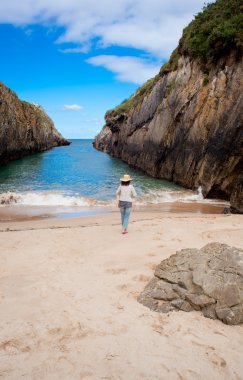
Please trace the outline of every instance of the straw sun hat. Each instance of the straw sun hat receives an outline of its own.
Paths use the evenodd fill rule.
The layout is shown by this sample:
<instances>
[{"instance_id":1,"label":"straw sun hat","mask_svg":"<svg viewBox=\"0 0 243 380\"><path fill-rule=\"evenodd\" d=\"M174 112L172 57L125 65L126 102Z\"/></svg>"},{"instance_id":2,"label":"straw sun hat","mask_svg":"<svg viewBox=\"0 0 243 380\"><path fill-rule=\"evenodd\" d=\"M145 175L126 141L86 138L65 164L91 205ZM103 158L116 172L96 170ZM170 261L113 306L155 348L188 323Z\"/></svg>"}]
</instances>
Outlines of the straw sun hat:
<instances>
[{"instance_id":1,"label":"straw sun hat","mask_svg":"<svg viewBox=\"0 0 243 380\"><path fill-rule=\"evenodd\" d=\"M132 180L133 179L129 176L131 175L125 174L124 174L122 178L119 179L123 182L127 182Z\"/></svg>"}]
</instances>

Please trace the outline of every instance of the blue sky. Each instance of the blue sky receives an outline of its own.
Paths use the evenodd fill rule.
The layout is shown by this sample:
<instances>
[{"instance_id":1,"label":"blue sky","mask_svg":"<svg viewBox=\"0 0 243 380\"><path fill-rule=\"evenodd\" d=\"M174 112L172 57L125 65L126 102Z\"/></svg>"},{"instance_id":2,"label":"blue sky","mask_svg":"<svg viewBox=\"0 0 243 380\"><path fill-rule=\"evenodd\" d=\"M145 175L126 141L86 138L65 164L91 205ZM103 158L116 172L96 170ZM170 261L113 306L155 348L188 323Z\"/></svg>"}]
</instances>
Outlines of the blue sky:
<instances>
[{"instance_id":1,"label":"blue sky","mask_svg":"<svg viewBox=\"0 0 243 380\"><path fill-rule=\"evenodd\" d=\"M40 104L53 120L58 130L67 138L93 138L100 130L104 124L104 115L107 110L112 108L131 95L139 86L158 72L161 65L168 60L170 54L177 45L183 29L202 8L205 2L201 0L189 0L185 2L177 0L103 0L99 3L95 0L2 0L0 4L0 46L1 52L0 69L0 80L16 92L20 99Z\"/></svg>"}]
</instances>

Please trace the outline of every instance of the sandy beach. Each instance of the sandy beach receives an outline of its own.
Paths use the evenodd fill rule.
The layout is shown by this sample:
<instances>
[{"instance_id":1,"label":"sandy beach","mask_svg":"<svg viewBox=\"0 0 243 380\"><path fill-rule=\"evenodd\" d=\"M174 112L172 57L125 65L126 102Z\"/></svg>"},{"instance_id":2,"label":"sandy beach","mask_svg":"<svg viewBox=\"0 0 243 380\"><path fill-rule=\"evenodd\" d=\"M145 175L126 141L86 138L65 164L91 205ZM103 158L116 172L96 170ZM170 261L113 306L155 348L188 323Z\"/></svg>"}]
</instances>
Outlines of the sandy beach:
<instances>
[{"instance_id":1,"label":"sandy beach","mask_svg":"<svg viewBox=\"0 0 243 380\"><path fill-rule=\"evenodd\" d=\"M0 307L0 379L57 380L84 379L135 380L146 379L193 380L206 378L216 380L243 379L243 326L227 326L220 322L204 318L200 312L172 312L168 314L157 314L137 302L137 297L153 275L155 266L162 260L184 248L200 248L206 244L215 241L243 249L243 220L241 215L154 212L133 210L128 235L122 235L118 210L110 213L71 219L7 221L0 222Z\"/></svg>"}]
</instances>

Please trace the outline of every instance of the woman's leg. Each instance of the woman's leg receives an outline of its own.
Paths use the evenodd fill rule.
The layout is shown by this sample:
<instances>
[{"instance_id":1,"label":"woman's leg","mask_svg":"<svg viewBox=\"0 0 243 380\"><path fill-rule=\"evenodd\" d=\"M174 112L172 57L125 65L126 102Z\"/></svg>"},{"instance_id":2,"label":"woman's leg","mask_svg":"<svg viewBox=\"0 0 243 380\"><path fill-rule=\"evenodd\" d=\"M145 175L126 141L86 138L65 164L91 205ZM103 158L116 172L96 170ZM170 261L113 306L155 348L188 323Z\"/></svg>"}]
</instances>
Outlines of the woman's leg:
<instances>
[{"instance_id":1,"label":"woman's leg","mask_svg":"<svg viewBox=\"0 0 243 380\"><path fill-rule=\"evenodd\" d=\"M124 223L125 208L124 207L120 207L121 220L122 228Z\"/></svg>"},{"instance_id":2,"label":"woman's leg","mask_svg":"<svg viewBox=\"0 0 243 380\"><path fill-rule=\"evenodd\" d=\"M129 208L125 208L124 213L124 217L123 221L122 225L123 223L123 227L126 231L127 230L129 221L129 219L131 211L131 207Z\"/></svg>"}]
</instances>

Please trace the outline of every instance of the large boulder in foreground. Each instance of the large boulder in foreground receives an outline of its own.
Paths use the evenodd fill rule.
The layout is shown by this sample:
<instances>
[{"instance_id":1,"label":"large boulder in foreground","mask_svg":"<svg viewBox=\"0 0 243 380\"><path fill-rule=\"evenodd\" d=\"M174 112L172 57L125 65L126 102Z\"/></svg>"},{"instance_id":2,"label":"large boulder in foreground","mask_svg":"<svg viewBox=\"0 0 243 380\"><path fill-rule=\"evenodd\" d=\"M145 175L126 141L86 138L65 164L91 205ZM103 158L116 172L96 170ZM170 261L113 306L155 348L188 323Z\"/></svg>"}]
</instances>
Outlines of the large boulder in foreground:
<instances>
[{"instance_id":1,"label":"large boulder in foreground","mask_svg":"<svg viewBox=\"0 0 243 380\"><path fill-rule=\"evenodd\" d=\"M39 105L33 104L20 100L15 93L1 82L0 83L0 166L12 160L17 159L35 152L41 152L56 146L66 145L70 144L57 130L49 117Z\"/></svg>"},{"instance_id":2,"label":"large boulder in foreground","mask_svg":"<svg viewBox=\"0 0 243 380\"><path fill-rule=\"evenodd\" d=\"M138 298L139 302L155 311L162 312L168 312L172 310L181 310L186 311L201 310L204 316L213 319L218 319L227 324L233 325L243 323L243 250L218 243L211 243L200 249L183 249L160 263L155 270L155 276L145 288Z\"/></svg>"}]
</instances>

